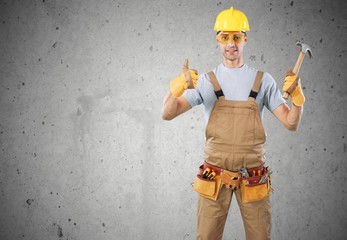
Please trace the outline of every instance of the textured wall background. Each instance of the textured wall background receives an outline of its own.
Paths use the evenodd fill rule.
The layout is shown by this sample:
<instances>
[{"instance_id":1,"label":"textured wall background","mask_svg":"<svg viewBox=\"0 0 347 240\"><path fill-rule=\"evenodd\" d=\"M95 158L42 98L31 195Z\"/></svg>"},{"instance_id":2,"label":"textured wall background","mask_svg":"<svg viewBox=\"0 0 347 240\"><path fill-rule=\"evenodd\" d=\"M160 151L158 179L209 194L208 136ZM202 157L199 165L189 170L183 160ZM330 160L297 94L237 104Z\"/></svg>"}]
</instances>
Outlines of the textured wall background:
<instances>
[{"instance_id":1,"label":"textured wall background","mask_svg":"<svg viewBox=\"0 0 347 240\"><path fill-rule=\"evenodd\" d=\"M170 122L161 121L162 100L168 89L170 79L180 73L184 58L189 58L191 66L205 73L220 63L221 58L215 44L213 26L216 15L222 10L234 6L247 13L251 27L246 54L247 64L271 73L280 86L287 69L294 66L299 50L295 42L301 40L312 46L314 59L305 59L300 74L307 98L301 127L297 133L290 133L267 111L264 123L268 134L267 153L268 163L274 169L273 183L276 193L272 196L273 214L273 239L346 239L347 213L347 192L346 181L347 163L346 60L347 32L346 1L340 0L223 1L195 0L190 1L128 0L74 0L45 0L39 1L9 0L0 2L0 211L0 239L8 240L31 239L35 240L74 239L195 239L196 196L190 185L202 160L204 133L203 107L198 107ZM225 239L245 239L237 205L233 203L225 232Z\"/></svg>"}]
</instances>

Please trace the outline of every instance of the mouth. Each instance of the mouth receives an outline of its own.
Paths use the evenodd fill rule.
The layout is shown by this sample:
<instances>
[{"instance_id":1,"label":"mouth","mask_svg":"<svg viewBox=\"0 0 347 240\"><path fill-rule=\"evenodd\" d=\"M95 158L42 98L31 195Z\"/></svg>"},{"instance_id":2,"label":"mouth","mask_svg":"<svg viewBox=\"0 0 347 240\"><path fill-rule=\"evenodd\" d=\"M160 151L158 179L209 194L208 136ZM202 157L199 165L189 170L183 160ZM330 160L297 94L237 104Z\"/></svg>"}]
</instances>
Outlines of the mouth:
<instances>
[{"instance_id":1,"label":"mouth","mask_svg":"<svg viewBox=\"0 0 347 240\"><path fill-rule=\"evenodd\" d=\"M238 50L235 48L231 48L227 49L224 51L228 54L232 55L237 54Z\"/></svg>"}]
</instances>

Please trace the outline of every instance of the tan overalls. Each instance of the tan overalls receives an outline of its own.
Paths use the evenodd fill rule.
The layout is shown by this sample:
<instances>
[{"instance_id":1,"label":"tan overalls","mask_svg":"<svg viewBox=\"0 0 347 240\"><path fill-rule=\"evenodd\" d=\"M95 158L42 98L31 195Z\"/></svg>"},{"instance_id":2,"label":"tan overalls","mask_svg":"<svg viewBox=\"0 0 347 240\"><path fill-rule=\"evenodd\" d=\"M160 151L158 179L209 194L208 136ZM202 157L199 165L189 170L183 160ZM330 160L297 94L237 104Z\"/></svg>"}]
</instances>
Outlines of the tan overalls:
<instances>
[{"instance_id":1,"label":"tan overalls","mask_svg":"<svg viewBox=\"0 0 347 240\"><path fill-rule=\"evenodd\" d=\"M262 72L258 72L253 86L248 101L234 101L226 100L218 82L213 72L209 72L209 76L215 91L218 98L215 103L206 128L206 143L204 156L204 160L209 163L231 171L237 171L242 167L250 168L260 166L265 160L265 156L264 144L266 139L264 129L260 117L258 106L255 100L257 94L259 90L263 74ZM198 227L197 239L202 240L218 240L222 239L223 232L228 213L229 207L231 202L233 191L223 186L216 201L211 200L200 196L198 207ZM242 204L240 190L235 191L237 201L239 206L243 221L247 240L259 240L270 239L271 219L269 198L254 202Z\"/></svg>"}]
</instances>

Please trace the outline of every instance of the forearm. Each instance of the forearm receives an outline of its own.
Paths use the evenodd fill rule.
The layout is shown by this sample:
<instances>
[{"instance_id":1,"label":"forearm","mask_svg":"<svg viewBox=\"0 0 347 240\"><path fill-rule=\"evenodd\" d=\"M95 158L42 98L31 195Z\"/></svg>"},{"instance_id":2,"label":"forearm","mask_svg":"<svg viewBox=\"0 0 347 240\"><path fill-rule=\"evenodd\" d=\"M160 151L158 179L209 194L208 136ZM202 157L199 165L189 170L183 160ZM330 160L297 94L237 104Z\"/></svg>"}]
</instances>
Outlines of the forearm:
<instances>
[{"instance_id":1,"label":"forearm","mask_svg":"<svg viewBox=\"0 0 347 240\"><path fill-rule=\"evenodd\" d=\"M297 106L294 104L292 104L291 108L288 113L287 116L287 129L291 131L295 131L298 129L301 119L303 111L303 106Z\"/></svg>"},{"instance_id":2,"label":"forearm","mask_svg":"<svg viewBox=\"0 0 347 240\"><path fill-rule=\"evenodd\" d=\"M274 110L273 113L287 129L291 131L295 131L298 129L301 119L303 111L303 106L297 106L293 104L292 104L291 108L286 104L284 103Z\"/></svg>"},{"instance_id":3,"label":"forearm","mask_svg":"<svg viewBox=\"0 0 347 240\"><path fill-rule=\"evenodd\" d=\"M178 103L178 98L174 97L170 91L169 91L165 97L164 98L162 110L162 119L165 120L172 120L175 116L176 111L177 113Z\"/></svg>"},{"instance_id":4,"label":"forearm","mask_svg":"<svg viewBox=\"0 0 347 240\"><path fill-rule=\"evenodd\" d=\"M172 94L169 90L169 92L164 98L162 112L162 119L165 120L171 120L178 116L179 115L191 109L191 105L190 104L184 97L180 97L178 98L172 95Z\"/></svg>"}]
</instances>

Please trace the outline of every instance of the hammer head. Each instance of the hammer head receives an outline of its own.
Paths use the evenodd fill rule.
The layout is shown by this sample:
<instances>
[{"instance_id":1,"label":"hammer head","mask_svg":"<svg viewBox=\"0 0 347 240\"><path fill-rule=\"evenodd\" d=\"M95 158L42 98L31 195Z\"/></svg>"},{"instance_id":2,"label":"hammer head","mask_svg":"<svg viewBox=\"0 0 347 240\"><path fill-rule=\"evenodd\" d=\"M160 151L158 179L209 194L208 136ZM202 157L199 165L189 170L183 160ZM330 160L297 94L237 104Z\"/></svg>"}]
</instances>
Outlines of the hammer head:
<instances>
[{"instance_id":1,"label":"hammer head","mask_svg":"<svg viewBox=\"0 0 347 240\"><path fill-rule=\"evenodd\" d=\"M305 53L305 54L308 53L310 58L312 58L312 52L310 46L304 43L302 43L299 41L297 41L296 44L297 45L301 46L301 51Z\"/></svg>"}]
</instances>

